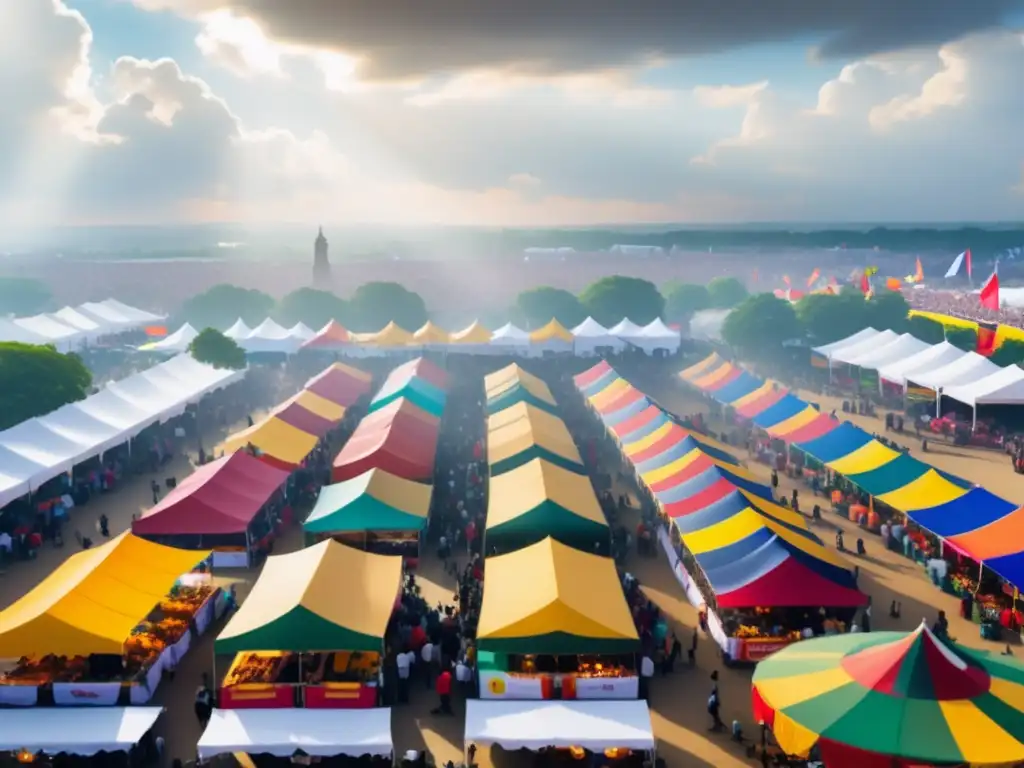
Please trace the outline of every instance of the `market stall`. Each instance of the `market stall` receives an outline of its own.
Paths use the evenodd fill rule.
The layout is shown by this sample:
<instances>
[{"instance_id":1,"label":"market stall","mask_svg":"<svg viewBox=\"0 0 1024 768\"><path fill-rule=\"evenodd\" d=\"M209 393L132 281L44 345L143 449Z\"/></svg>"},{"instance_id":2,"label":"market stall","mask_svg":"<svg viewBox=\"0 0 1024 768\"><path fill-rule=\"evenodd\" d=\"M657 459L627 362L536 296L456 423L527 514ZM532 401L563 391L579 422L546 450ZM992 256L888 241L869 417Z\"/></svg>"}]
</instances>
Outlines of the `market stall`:
<instances>
[{"instance_id":1,"label":"market stall","mask_svg":"<svg viewBox=\"0 0 1024 768\"><path fill-rule=\"evenodd\" d=\"M522 402L488 416L487 434L488 460L492 477L512 470L534 459L541 458L550 463L580 474L584 474L584 465L576 444L562 420L548 412Z\"/></svg>"},{"instance_id":2,"label":"market stall","mask_svg":"<svg viewBox=\"0 0 1024 768\"><path fill-rule=\"evenodd\" d=\"M354 367L341 363L336 362L317 375L306 382L303 392L312 394L348 409L371 391L373 378L371 374Z\"/></svg>"},{"instance_id":3,"label":"market stall","mask_svg":"<svg viewBox=\"0 0 1024 768\"><path fill-rule=\"evenodd\" d=\"M88 757L103 753L129 752L147 736L164 710L160 707L133 706L129 707L92 707L58 708L5 709L0 717L0 754L12 752L18 763L34 763L39 755L52 756L61 755Z\"/></svg>"},{"instance_id":4,"label":"market stall","mask_svg":"<svg viewBox=\"0 0 1024 768\"><path fill-rule=\"evenodd\" d=\"M372 413L383 408L398 399L405 399L439 419L444 410L446 399L445 388L417 375L417 369L404 366L390 374L370 403L369 412Z\"/></svg>"},{"instance_id":5,"label":"market stall","mask_svg":"<svg viewBox=\"0 0 1024 768\"><path fill-rule=\"evenodd\" d=\"M215 641L215 655L227 662L227 670L220 684L218 703L224 709L337 708L373 708L378 702L378 681L386 630L402 585L402 558L368 553L328 540L297 552L269 557L249 596Z\"/></svg>"},{"instance_id":6,"label":"market stall","mask_svg":"<svg viewBox=\"0 0 1024 768\"><path fill-rule=\"evenodd\" d=\"M224 605L207 572L189 573L210 557L210 553L174 549L125 533L102 545L71 556L29 593L0 613L0 659L9 661L0 677L0 706L144 704L150 700L165 670L174 670L195 637L203 633Z\"/></svg>"},{"instance_id":7,"label":"market stall","mask_svg":"<svg viewBox=\"0 0 1024 768\"><path fill-rule=\"evenodd\" d=\"M538 457L512 470L490 478L484 547L486 552L503 554L532 545L548 537L579 550L608 556L610 549L610 530L588 476L562 468Z\"/></svg>"},{"instance_id":8,"label":"market stall","mask_svg":"<svg viewBox=\"0 0 1024 768\"><path fill-rule=\"evenodd\" d=\"M481 699L636 699L640 690L635 656L640 650L639 640L613 559L579 551L550 538L512 553L488 558L486 565L486 581L477 631L478 671Z\"/></svg>"},{"instance_id":9,"label":"market stall","mask_svg":"<svg viewBox=\"0 0 1024 768\"><path fill-rule=\"evenodd\" d=\"M546 383L516 364L511 365L485 376L484 383L488 414L493 414L507 409L513 405L523 402L527 403L539 409L554 413L556 409L556 401Z\"/></svg>"},{"instance_id":10,"label":"market stall","mask_svg":"<svg viewBox=\"0 0 1024 768\"><path fill-rule=\"evenodd\" d=\"M1012 658L967 648L936 636L923 624L912 633L883 632L812 639L786 649L758 665L753 678L752 692L754 717L769 726L784 754L805 758L814 750L828 768L889 768L894 765L937 766L1008 766L1024 762L1024 720L1020 688L1024 675L1024 665Z\"/></svg>"},{"instance_id":11,"label":"market stall","mask_svg":"<svg viewBox=\"0 0 1024 768\"><path fill-rule=\"evenodd\" d=\"M317 758L343 755L355 758L378 758L367 763L367 768L389 768L394 748L391 735L391 711L389 707L357 710L247 710L215 709L197 745L198 759L206 761L221 755L240 753L291 758L298 754Z\"/></svg>"},{"instance_id":12,"label":"market stall","mask_svg":"<svg viewBox=\"0 0 1024 768\"><path fill-rule=\"evenodd\" d=\"M356 477L373 468L383 469L392 474L412 480L425 481L432 479L440 420L405 398L400 398L364 417L333 462L332 481L336 483Z\"/></svg>"},{"instance_id":13,"label":"market stall","mask_svg":"<svg viewBox=\"0 0 1024 768\"><path fill-rule=\"evenodd\" d=\"M531 353L542 355L565 353L572 353L574 338L571 332L553 317L546 325L531 332L529 337Z\"/></svg>"},{"instance_id":14,"label":"market stall","mask_svg":"<svg viewBox=\"0 0 1024 768\"><path fill-rule=\"evenodd\" d=\"M260 549L260 542L268 543L276 535L275 524L276 514L284 500L282 488L288 478L289 472L270 466L245 452L237 452L200 467L180 483L154 507L131 523L134 534L165 545L186 549L213 549L213 567L247 567L253 563L253 554Z\"/></svg>"},{"instance_id":15,"label":"market stall","mask_svg":"<svg viewBox=\"0 0 1024 768\"><path fill-rule=\"evenodd\" d=\"M353 479L322 487L316 504L303 525L306 535L318 540L329 538L376 554L395 554L413 558L419 558L422 535L426 527L432 491L432 486L402 478L380 469L374 468Z\"/></svg>"},{"instance_id":16,"label":"market stall","mask_svg":"<svg viewBox=\"0 0 1024 768\"><path fill-rule=\"evenodd\" d=\"M320 352L339 352L347 350L352 344L350 332L333 318L311 337L303 343L301 349Z\"/></svg>"}]
</instances>

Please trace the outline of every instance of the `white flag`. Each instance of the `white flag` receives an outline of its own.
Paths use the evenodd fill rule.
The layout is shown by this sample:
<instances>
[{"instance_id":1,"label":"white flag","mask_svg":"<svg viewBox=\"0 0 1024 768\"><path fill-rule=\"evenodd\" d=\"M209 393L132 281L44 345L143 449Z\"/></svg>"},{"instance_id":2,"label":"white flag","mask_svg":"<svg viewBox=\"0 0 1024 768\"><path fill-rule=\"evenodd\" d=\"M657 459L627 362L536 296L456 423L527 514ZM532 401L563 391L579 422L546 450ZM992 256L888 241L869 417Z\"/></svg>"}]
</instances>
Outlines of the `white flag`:
<instances>
[{"instance_id":1,"label":"white flag","mask_svg":"<svg viewBox=\"0 0 1024 768\"><path fill-rule=\"evenodd\" d=\"M958 273L964 260L966 253L961 253L955 260L949 268L944 276L947 278L956 276Z\"/></svg>"}]
</instances>

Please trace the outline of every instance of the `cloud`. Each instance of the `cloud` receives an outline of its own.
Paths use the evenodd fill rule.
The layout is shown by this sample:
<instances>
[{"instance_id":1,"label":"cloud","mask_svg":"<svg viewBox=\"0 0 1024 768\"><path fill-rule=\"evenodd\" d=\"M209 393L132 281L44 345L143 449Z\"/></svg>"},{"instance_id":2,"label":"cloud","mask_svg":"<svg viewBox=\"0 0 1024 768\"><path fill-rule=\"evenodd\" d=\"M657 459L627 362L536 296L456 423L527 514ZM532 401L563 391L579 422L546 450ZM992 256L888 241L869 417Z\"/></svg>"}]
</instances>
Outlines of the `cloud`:
<instances>
[{"instance_id":1,"label":"cloud","mask_svg":"<svg viewBox=\"0 0 1024 768\"><path fill-rule=\"evenodd\" d=\"M694 90L694 94L700 104L713 109L730 108L747 105L770 85L767 80L743 86L724 85L720 86L697 86Z\"/></svg>"},{"instance_id":2,"label":"cloud","mask_svg":"<svg viewBox=\"0 0 1024 768\"><path fill-rule=\"evenodd\" d=\"M999 26L1011 12L1022 8L1022 0L989 0L969 4L960 0L935 0L923 7L920 0L823 0L816 2L751 3L747 0L635 0L627 6L616 0L520 0L511 7L505 0L323 0L235 0L230 4L238 16L253 19L271 38L290 45L341 52L360 61L359 77L372 81L402 80L484 69L509 69L546 75L638 66L652 57L677 58L732 49L756 43L816 38L820 57L847 58L917 46L945 43L969 33ZM173 11L195 17L221 9L225 0L132 0L142 8Z\"/></svg>"},{"instance_id":3,"label":"cloud","mask_svg":"<svg viewBox=\"0 0 1024 768\"><path fill-rule=\"evenodd\" d=\"M728 183L737 194L755 194L769 183L787 184L797 177L805 187L805 210L810 218L838 218L838 211L855 206L863 220L984 220L1019 217L1019 201L1011 197L1017 167L1024 155L1024 133L1019 129L1024 111L1024 91L1014 84L1014 73L1024 72L1024 35L1014 30L973 35L931 51L921 50L868 58L843 67L839 75L820 87L816 104L801 104L772 89L750 86L733 89L749 96L738 133L717 141L691 161Z\"/></svg>"}]
</instances>

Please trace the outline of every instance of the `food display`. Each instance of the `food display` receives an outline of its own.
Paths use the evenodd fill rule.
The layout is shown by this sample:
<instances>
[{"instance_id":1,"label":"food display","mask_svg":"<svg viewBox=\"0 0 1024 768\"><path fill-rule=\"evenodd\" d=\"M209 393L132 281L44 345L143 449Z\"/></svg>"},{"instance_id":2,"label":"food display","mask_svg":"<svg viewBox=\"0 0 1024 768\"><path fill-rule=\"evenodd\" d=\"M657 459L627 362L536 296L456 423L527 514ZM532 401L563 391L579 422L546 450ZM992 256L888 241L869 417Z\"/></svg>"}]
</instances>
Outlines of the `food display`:
<instances>
[{"instance_id":1,"label":"food display","mask_svg":"<svg viewBox=\"0 0 1024 768\"><path fill-rule=\"evenodd\" d=\"M579 678L602 678L623 677L630 676L632 673L623 666L610 663L604 663L596 661L585 661L581 660L578 670L575 676Z\"/></svg>"},{"instance_id":2,"label":"food display","mask_svg":"<svg viewBox=\"0 0 1024 768\"><path fill-rule=\"evenodd\" d=\"M954 592L957 596L961 596L975 593L978 589L978 582L970 577L963 573L953 573L950 577L951 584Z\"/></svg>"},{"instance_id":3,"label":"food display","mask_svg":"<svg viewBox=\"0 0 1024 768\"><path fill-rule=\"evenodd\" d=\"M189 620L195 615L206 601L211 597L216 589L211 585L200 585L194 586L176 587L168 597L161 601L158 607L161 614L170 617L184 617Z\"/></svg>"},{"instance_id":4,"label":"food display","mask_svg":"<svg viewBox=\"0 0 1024 768\"><path fill-rule=\"evenodd\" d=\"M742 624L737 630L733 636L738 639L773 639L791 641L798 641L801 637L800 631L794 630L778 635L769 633L754 625Z\"/></svg>"},{"instance_id":5,"label":"food display","mask_svg":"<svg viewBox=\"0 0 1024 768\"><path fill-rule=\"evenodd\" d=\"M223 681L224 687L252 683L272 683L277 681L283 668L294 660L295 654L279 652L249 652L237 654Z\"/></svg>"}]
</instances>

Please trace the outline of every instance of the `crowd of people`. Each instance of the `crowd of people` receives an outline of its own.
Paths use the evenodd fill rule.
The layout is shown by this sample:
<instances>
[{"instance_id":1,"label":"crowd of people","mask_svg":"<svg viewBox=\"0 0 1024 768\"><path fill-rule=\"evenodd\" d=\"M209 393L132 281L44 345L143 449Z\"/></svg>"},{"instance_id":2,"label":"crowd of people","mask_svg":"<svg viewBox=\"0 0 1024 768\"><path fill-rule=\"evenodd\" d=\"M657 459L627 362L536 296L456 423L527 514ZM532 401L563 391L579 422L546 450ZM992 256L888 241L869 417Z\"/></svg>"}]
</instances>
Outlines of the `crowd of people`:
<instances>
[{"instance_id":1,"label":"crowd of people","mask_svg":"<svg viewBox=\"0 0 1024 768\"><path fill-rule=\"evenodd\" d=\"M1024 308L1004 304L997 311L981 306L978 295L969 291L938 290L920 287L905 294L914 309L954 316L974 321L995 322L1024 329Z\"/></svg>"}]
</instances>

